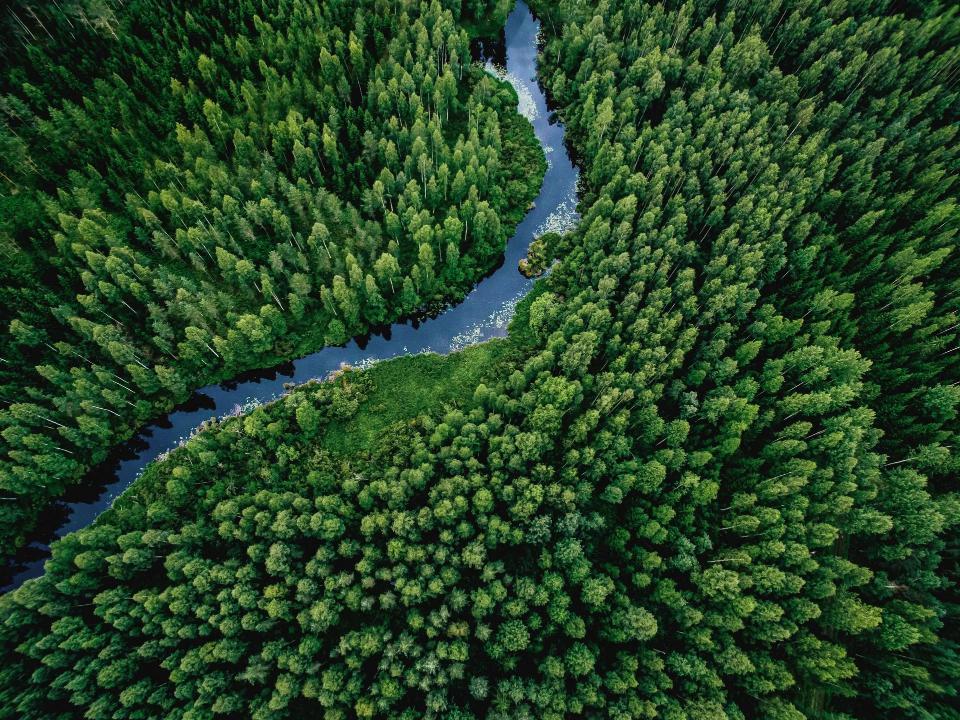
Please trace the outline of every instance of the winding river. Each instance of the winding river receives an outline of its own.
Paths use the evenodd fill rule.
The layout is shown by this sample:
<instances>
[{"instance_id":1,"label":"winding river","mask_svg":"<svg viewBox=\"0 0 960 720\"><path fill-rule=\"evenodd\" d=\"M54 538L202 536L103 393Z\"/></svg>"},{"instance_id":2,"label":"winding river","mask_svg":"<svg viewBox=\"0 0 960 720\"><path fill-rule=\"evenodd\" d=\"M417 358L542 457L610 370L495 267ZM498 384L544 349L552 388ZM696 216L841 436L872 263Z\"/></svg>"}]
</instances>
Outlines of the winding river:
<instances>
[{"instance_id":1,"label":"winding river","mask_svg":"<svg viewBox=\"0 0 960 720\"><path fill-rule=\"evenodd\" d=\"M355 367L407 354L430 352L445 354L504 334L517 302L530 290L534 282L519 273L517 266L534 237L550 229L563 231L576 222L576 190L578 174L565 149L563 125L552 121L545 97L536 80L539 24L523 1L519 0L505 23L503 47L497 47L499 58L489 59L481 48L481 56L489 71L510 82L519 95L519 112L530 120L546 155L548 168L534 207L525 216L505 248L503 265L476 285L463 301L431 319L393 324L381 334L355 340L342 347L329 347L272 370L244 374L230 382L199 388L188 401L163 418L153 422L132 439L116 448L107 462L94 469L85 480L46 512L30 542L17 553L11 565L0 574L3 592L14 589L27 580L41 575L53 541L88 525L124 491L149 463L184 441L203 421L236 413L284 394L286 385L326 377L345 363Z\"/></svg>"}]
</instances>

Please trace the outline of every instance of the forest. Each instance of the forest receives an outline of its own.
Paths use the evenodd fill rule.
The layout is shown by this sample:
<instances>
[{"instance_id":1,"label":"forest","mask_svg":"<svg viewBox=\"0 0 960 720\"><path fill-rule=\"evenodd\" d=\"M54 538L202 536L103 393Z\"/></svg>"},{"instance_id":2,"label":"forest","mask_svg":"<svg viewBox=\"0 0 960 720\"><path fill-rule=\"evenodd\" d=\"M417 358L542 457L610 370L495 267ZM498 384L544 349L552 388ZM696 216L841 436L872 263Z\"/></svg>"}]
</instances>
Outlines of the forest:
<instances>
[{"instance_id":1,"label":"forest","mask_svg":"<svg viewBox=\"0 0 960 720\"><path fill-rule=\"evenodd\" d=\"M213 422L146 472L96 523L55 543L44 575L0 597L0 718L325 718L777 720L960 720L960 436L960 209L960 7L935 0L530 0L540 24L538 74L581 170L578 227L535 246L535 265L551 268L518 307L506 339L478 347L485 370L435 375L449 387L349 446L344 443L398 372L390 362L304 385L243 415ZM510 90L469 61L471 38L497 31L510 7L501 2L248 0L176 10L145 0L130 0L88 28L51 6L24 20L20 46L3 52L0 244L3 248L2 461L4 547L10 551L44 506L133 428L195 387L459 298L494 263L539 185L545 163ZM402 369L428 393L425 360Z\"/></svg>"}]
</instances>

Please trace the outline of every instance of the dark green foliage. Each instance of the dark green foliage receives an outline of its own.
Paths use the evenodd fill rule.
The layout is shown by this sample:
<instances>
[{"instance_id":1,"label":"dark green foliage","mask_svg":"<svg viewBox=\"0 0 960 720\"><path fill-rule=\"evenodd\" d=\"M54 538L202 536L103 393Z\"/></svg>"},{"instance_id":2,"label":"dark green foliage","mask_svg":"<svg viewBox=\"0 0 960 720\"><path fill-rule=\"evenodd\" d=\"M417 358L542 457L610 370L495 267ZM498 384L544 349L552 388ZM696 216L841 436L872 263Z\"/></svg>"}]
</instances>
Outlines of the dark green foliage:
<instances>
[{"instance_id":1,"label":"dark green foliage","mask_svg":"<svg viewBox=\"0 0 960 720\"><path fill-rule=\"evenodd\" d=\"M41 509L143 422L185 399L192 388L357 336L376 326L459 297L498 259L504 241L537 189L544 162L528 124L514 112L515 92L470 63L468 34L458 25L459 4L251 2L167 7L148 0L136 0L112 11L110 23L80 22L81 2L42 8L32 21L50 31L34 42L23 28L23 56L0 76L0 184L0 288L0 324L9 329L0 339L0 493L0 556L16 546Z\"/></svg>"},{"instance_id":2,"label":"dark green foliage","mask_svg":"<svg viewBox=\"0 0 960 720\"><path fill-rule=\"evenodd\" d=\"M958 719L958 421L957 199L960 15L939 3L636 2L538 4L544 18L543 74L583 164L582 222L556 244L558 263L524 306L513 329L515 354L444 410L429 405L340 456L340 428L360 421L373 380L359 372L295 391L280 401L209 429L148 471L110 514L56 546L46 575L0 600L3 710L8 717L181 717L616 718L829 720ZM331 288L333 308L348 287Z\"/></svg>"}]
</instances>

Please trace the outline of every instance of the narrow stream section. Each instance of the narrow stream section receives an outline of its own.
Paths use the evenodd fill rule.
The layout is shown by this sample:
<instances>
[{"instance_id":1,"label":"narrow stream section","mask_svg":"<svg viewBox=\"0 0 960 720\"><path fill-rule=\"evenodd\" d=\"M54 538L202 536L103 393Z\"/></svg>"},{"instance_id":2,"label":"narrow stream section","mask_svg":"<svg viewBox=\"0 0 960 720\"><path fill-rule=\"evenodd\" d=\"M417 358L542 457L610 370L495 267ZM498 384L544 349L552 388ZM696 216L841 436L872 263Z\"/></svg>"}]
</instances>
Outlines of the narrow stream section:
<instances>
[{"instance_id":1,"label":"narrow stream section","mask_svg":"<svg viewBox=\"0 0 960 720\"><path fill-rule=\"evenodd\" d=\"M112 460L94 469L83 484L73 489L47 512L33 536L0 575L3 592L19 587L24 581L41 575L53 541L88 525L117 498L150 463L186 440L203 421L239 413L284 394L286 384L324 378L344 364L359 367L403 355L430 352L445 354L504 334L517 304L534 284L516 269L533 238L549 230L564 232L576 222L576 192L578 173L565 149L563 125L551 121L545 97L536 80L539 24L523 1L519 0L506 21L504 32L505 68L486 58L487 70L512 84L519 95L518 111L530 120L547 159L547 171L534 207L525 216L505 248L503 265L477 285L463 301L430 320L392 324L385 332L339 347L329 347L272 370L246 374L234 380L198 389L187 403L149 426L112 452Z\"/></svg>"}]
</instances>

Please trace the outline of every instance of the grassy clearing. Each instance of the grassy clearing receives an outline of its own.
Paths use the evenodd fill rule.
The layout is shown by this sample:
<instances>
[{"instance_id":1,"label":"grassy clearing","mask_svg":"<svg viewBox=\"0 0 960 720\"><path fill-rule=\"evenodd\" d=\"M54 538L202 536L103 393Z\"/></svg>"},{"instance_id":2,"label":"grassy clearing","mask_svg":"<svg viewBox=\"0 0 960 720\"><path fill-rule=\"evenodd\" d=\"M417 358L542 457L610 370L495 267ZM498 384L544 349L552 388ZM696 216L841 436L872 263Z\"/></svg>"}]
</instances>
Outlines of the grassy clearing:
<instances>
[{"instance_id":1,"label":"grassy clearing","mask_svg":"<svg viewBox=\"0 0 960 720\"><path fill-rule=\"evenodd\" d=\"M372 388L355 416L346 421L329 425L320 442L323 447L337 454L354 455L372 447L381 433L395 423L411 420L416 417L447 405L461 406L472 397L473 389L501 365L509 343L499 338L447 356L428 354L402 357L379 363L366 371L366 377L372 381Z\"/></svg>"},{"instance_id":2,"label":"grassy clearing","mask_svg":"<svg viewBox=\"0 0 960 720\"><path fill-rule=\"evenodd\" d=\"M370 391L356 414L346 421L330 423L319 440L320 446L336 454L355 455L373 448L381 434L395 424L408 422L423 414L433 414L447 406L466 407L472 403L473 391L482 382L492 383L501 378L506 369L514 366L517 358L527 353L534 342L528 326L529 304L544 290L539 282L530 293L519 303L507 337L495 339L446 355L427 354L401 357L381 362L365 371L365 375L372 383Z\"/></svg>"}]
</instances>

